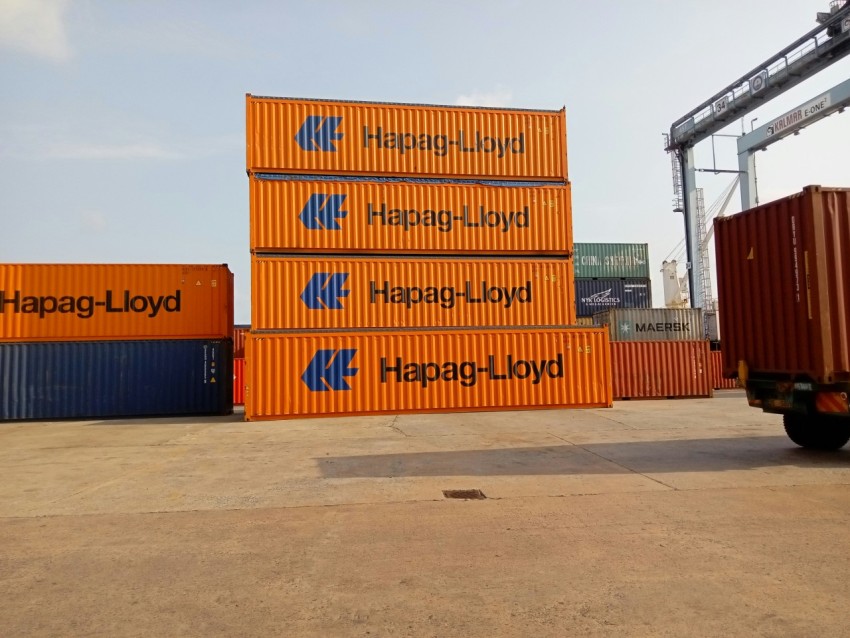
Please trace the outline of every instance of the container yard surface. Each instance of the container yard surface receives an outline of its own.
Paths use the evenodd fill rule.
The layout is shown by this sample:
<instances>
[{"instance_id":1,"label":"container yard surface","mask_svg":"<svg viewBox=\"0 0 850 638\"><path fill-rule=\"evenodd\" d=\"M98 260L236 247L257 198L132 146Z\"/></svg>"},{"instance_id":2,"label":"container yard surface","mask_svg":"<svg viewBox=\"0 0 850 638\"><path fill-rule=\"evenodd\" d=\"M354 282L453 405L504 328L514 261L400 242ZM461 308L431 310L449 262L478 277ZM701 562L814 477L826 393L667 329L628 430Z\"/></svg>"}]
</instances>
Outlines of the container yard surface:
<instances>
[{"instance_id":1,"label":"container yard surface","mask_svg":"<svg viewBox=\"0 0 850 638\"><path fill-rule=\"evenodd\" d=\"M231 417L5 424L0 434L0 636L460 636L478 638L497 636L846 636L850 540L850 449L828 454L798 449L783 435L781 418L749 408L741 390L697 400L616 403L614 409L388 416L253 423ZM480 489L484 500L447 500L442 491Z\"/></svg>"},{"instance_id":2,"label":"container yard surface","mask_svg":"<svg viewBox=\"0 0 850 638\"><path fill-rule=\"evenodd\" d=\"M230 339L233 323L233 275L226 265L139 264L0 264L0 341L53 341L163 339Z\"/></svg>"},{"instance_id":3,"label":"container yard surface","mask_svg":"<svg viewBox=\"0 0 850 638\"><path fill-rule=\"evenodd\" d=\"M373 175L459 179L485 176L489 180L567 181L566 121L565 110L553 111L500 109L262 97L246 95L247 169L253 172L286 173L320 175L325 174Z\"/></svg>"},{"instance_id":4,"label":"container yard surface","mask_svg":"<svg viewBox=\"0 0 850 638\"><path fill-rule=\"evenodd\" d=\"M490 326L560 326L573 324L574 316L573 290L570 281L570 264L568 260L407 258L383 259L372 258L282 257L261 256L252 258L252 283L251 324L254 330L280 330L404 328L477 327Z\"/></svg>"},{"instance_id":5,"label":"container yard surface","mask_svg":"<svg viewBox=\"0 0 850 638\"><path fill-rule=\"evenodd\" d=\"M531 187L518 185L497 187L476 184L438 183L414 183L407 181L372 181L296 179L282 179L268 175L249 179L250 205L250 248L255 252L419 253L466 254L473 252L493 254L533 254L548 253L568 256L572 253L572 224L570 184Z\"/></svg>"}]
</instances>

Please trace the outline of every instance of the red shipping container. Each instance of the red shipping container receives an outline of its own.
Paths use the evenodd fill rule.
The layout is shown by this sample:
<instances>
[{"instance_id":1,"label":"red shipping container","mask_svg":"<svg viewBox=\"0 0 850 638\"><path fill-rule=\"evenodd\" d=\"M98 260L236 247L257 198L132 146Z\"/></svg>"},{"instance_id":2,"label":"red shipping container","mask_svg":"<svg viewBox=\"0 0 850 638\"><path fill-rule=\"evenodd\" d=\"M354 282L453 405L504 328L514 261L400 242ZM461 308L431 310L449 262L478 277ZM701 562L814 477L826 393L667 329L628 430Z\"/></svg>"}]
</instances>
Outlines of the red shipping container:
<instances>
[{"instance_id":1,"label":"red shipping container","mask_svg":"<svg viewBox=\"0 0 850 638\"><path fill-rule=\"evenodd\" d=\"M723 376L723 372L722 351L713 351L710 353L711 359L712 381L713 389L736 389L739 387L736 379L728 379Z\"/></svg>"},{"instance_id":2,"label":"red shipping container","mask_svg":"<svg viewBox=\"0 0 850 638\"><path fill-rule=\"evenodd\" d=\"M244 380L245 358L234 358L233 363L234 384L233 391L233 405L244 405Z\"/></svg>"},{"instance_id":3,"label":"red shipping container","mask_svg":"<svg viewBox=\"0 0 850 638\"><path fill-rule=\"evenodd\" d=\"M251 325L234 325L233 336L234 358L244 358L246 335Z\"/></svg>"},{"instance_id":4,"label":"red shipping container","mask_svg":"<svg viewBox=\"0 0 850 638\"><path fill-rule=\"evenodd\" d=\"M745 362L750 373L789 375L821 383L831 383L850 380L850 189L809 186L799 193L714 222L720 318L723 329L723 366L725 375L736 376L739 362Z\"/></svg>"},{"instance_id":5,"label":"red shipping container","mask_svg":"<svg viewBox=\"0 0 850 638\"><path fill-rule=\"evenodd\" d=\"M653 342L611 342L611 358L614 399L711 397L713 393L709 345L709 341L657 341Z\"/></svg>"}]
</instances>

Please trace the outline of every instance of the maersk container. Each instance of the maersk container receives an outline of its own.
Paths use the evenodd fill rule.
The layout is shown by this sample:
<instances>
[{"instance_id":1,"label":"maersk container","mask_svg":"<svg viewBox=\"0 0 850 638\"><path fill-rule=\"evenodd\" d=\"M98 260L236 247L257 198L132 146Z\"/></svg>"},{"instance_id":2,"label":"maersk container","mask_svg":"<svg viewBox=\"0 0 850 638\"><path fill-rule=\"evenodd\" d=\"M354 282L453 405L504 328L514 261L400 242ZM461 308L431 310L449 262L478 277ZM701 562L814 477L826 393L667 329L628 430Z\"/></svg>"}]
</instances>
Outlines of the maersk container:
<instances>
[{"instance_id":1,"label":"maersk container","mask_svg":"<svg viewBox=\"0 0 850 638\"><path fill-rule=\"evenodd\" d=\"M809 185L800 193L730 216L714 220L720 320L722 324L724 375L737 376L740 361L745 364L751 375L779 375L787 379L830 384L850 381L850 188L829 188Z\"/></svg>"},{"instance_id":2,"label":"maersk container","mask_svg":"<svg viewBox=\"0 0 850 638\"><path fill-rule=\"evenodd\" d=\"M600 278L604 279L627 278L650 278L650 274L648 254L648 245L644 243L574 243L574 277L579 278Z\"/></svg>"},{"instance_id":3,"label":"maersk container","mask_svg":"<svg viewBox=\"0 0 850 638\"><path fill-rule=\"evenodd\" d=\"M708 341L611 342L612 379L614 399L647 399L712 397L713 393L712 368Z\"/></svg>"},{"instance_id":4,"label":"maersk container","mask_svg":"<svg viewBox=\"0 0 850 638\"><path fill-rule=\"evenodd\" d=\"M233 275L226 265L96 264L0 264L0 342L160 339L230 339L233 325Z\"/></svg>"},{"instance_id":5,"label":"maersk container","mask_svg":"<svg viewBox=\"0 0 850 638\"><path fill-rule=\"evenodd\" d=\"M705 339L702 309L645 308L641 309L631 308L629 309L612 309L595 314L593 318L595 325L608 325L611 341L691 341Z\"/></svg>"},{"instance_id":6,"label":"maersk container","mask_svg":"<svg viewBox=\"0 0 850 638\"><path fill-rule=\"evenodd\" d=\"M417 332L276 334L251 332L247 340L245 415L247 420L382 413L611 407L610 351L606 331L587 327L543 330L453 331Z\"/></svg>"},{"instance_id":7,"label":"maersk container","mask_svg":"<svg viewBox=\"0 0 850 638\"><path fill-rule=\"evenodd\" d=\"M227 340L172 340L0 343L0 420L40 419L45 420L77 418L82 419L159 416L219 415L232 413L233 387L232 341Z\"/></svg>"},{"instance_id":8,"label":"maersk container","mask_svg":"<svg viewBox=\"0 0 850 638\"><path fill-rule=\"evenodd\" d=\"M572 253L572 225L570 187L565 185L499 187L474 184L440 183L412 183L399 180L386 181L323 180L266 175L250 177L250 247L254 253L314 253L318 252L403 254L422 253L457 254L483 253L496 254L544 254L568 256Z\"/></svg>"},{"instance_id":9,"label":"maersk container","mask_svg":"<svg viewBox=\"0 0 850 638\"><path fill-rule=\"evenodd\" d=\"M483 178L490 180L567 181L566 125L565 110L552 111L378 103L246 96L247 169L252 172L320 175L341 174L364 176L375 175L456 179Z\"/></svg>"},{"instance_id":10,"label":"maersk container","mask_svg":"<svg viewBox=\"0 0 850 638\"><path fill-rule=\"evenodd\" d=\"M516 326L561 326L575 323L569 259L501 259L417 258L357 258L281 257L264 255L252 257L252 330L308 330L313 329L358 330L363 329Z\"/></svg>"},{"instance_id":11,"label":"maersk container","mask_svg":"<svg viewBox=\"0 0 850 638\"><path fill-rule=\"evenodd\" d=\"M651 285L649 279L575 279L576 316L592 316L600 312L616 308L651 308Z\"/></svg>"}]
</instances>

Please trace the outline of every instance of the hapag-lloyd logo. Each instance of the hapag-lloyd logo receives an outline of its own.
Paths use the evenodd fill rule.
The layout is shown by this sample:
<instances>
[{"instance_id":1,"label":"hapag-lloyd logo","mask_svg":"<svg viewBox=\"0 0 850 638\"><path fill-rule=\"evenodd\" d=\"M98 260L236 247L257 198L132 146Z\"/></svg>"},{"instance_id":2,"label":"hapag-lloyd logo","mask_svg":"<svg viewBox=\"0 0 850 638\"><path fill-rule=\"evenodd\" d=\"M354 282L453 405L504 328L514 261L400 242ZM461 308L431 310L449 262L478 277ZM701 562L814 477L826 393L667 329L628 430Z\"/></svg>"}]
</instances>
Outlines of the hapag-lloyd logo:
<instances>
[{"instance_id":1,"label":"hapag-lloyd logo","mask_svg":"<svg viewBox=\"0 0 850 638\"><path fill-rule=\"evenodd\" d=\"M362 132L363 149L392 150L402 155L414 151L430 152L439 157L445 157L453 148L460 153L474 153L493 154L499 159L512 155L525 155L525 136L523 131L515 137L503 137L487 135L479 131L471 132L459 129L448 134L434 134L422 132L386 130L383 125L372 126L364 125ZM308 115L305 119L294 138L303 151L337 152L336 142L341 141L345 134L339 130L342 125L343 116Z\"/></svg>"},{"instance_id":2,"label":"hapag-lloyd logo","mask_svg":"<svg viewBox=\"0 0 850 638\"><path fill-rule=\"evenodd\" d=\"M621 298L612 296L612 289L607 290L598 292L586 297L582 298L582 302L588 305L607 306L613 307L621 305Z\"/></svg>"}]
</instances>

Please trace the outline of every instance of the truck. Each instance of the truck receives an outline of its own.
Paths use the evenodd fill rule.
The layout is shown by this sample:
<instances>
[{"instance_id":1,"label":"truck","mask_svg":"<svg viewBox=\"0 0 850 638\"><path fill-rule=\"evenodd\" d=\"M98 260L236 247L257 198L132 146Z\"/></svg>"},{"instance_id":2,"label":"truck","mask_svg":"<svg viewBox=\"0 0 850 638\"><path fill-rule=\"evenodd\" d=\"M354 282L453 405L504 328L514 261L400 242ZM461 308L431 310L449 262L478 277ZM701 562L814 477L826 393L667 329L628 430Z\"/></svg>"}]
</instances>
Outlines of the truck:
<instances>
[{"instance_id":1,"label":"truck","mask_svg":"<svg viewBox=\"0 0 850 638\"><path fill-rule=\"evenodd\" d=\"M745 389L749 405L783 417L784 429L792 442L807 449L838 450L850 441L850 258L850 188L807 186L800 192L715 221L715 241L720 321L723 331L722 352L724 377L738 379L738 384Z\"/></svg>"}]
</instances>

